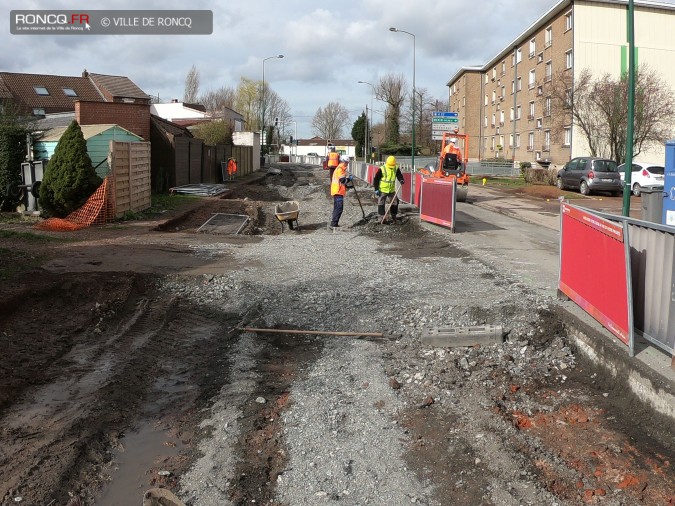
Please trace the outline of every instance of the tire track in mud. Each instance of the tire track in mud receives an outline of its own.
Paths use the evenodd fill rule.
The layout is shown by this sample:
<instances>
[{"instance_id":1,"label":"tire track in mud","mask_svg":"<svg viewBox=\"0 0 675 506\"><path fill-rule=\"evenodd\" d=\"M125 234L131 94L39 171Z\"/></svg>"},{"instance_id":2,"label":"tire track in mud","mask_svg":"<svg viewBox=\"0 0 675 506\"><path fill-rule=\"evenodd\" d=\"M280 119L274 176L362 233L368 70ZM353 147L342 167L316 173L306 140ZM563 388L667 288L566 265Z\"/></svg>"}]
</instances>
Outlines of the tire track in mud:
<instances>
[{"instance_id":1,"label":"tire track in mud","mask_svg":"<svg viewBox=\"0 0 675 506\"><path fill-rule=\"evenodd\" d=\"M65 503L71 493L88 501L92 501L103 481L107 481L111 448L119 447L121 438L141 415L161 419L180 411L197 400L210 397L219 387L209 375L212 367L226 368L216 340L226 345L227 339L222 339L223 315L204 314L199 308L184 307L175 296L158 295L143 285L147 279L137 279L126 293L126 300L114 311L99 319L94 318L69 345L69 349L44 367L42 373L49 381L28 390L0 417L0 433L3 443L0 453L0 503L4 504L19 495L30 504Z\"/></svg>"}]
</instances>

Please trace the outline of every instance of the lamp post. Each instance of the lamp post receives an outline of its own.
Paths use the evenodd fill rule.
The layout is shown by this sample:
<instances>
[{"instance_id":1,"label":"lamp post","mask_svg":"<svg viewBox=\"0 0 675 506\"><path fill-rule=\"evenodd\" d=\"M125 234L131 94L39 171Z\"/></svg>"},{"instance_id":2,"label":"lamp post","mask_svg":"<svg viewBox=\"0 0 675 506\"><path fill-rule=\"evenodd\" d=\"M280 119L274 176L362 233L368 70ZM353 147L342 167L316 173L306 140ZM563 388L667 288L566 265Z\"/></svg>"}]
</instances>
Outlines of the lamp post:
<instances>
[{"instance_id":1,"label":"lamp post","mask_svg":"<svg viewBox=\"0 0 675 506\"><path fill-rule=\"evenodd\" d=\"M375 90L374 85L368 82L362 81L358 81L358 83L370 85L371 89L371 98L370 115L370 119L366 118L367 119L366 140L366 151L367 155L364 157L367 164L370 157L370 153L368 152L369 142L369 137L372 136L372 117L373 101L373 97ZM370 147L372 151L372 146L370 146Z\"/></svg>"},{"instance_id":2,"label":"lamp post","mask_svg":"<svg viewBox=\"0 0 675 506\"><path fill-rule=\"evenodd\" d=\"M403 30L398 29L394 27L390 27L389 30L393 32L398 32L405 33L413 37L413 82L412 105L412 149L411 158L412 170L415 171L415 93L416 89L415 82L415 55L416 51L415 46L416 41L415 36L413 33Z\"/></svg>"},{"instance_id":3,"label":"lamp post","mask_svg":"<svg viewBox=\"0 0 675 506\"><path fill-rule=\"evenodd\" d=\"M262 143L265 135L265 115L266 103L265 80L265 61L272 59L280 59L284 58L284 54L278 54L280 55L271 56L263 59L262 62L262 109L262 124L261 141Z\"/></svg>"}]
</instances>

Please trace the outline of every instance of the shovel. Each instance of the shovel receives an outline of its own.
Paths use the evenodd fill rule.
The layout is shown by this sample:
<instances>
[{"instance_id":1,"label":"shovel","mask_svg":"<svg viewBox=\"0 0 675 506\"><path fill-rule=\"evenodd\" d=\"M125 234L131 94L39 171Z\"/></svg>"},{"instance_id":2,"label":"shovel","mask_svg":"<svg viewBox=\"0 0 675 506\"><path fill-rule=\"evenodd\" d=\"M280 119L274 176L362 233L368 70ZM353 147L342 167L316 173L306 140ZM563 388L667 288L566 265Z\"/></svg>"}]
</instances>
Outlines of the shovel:
<instances>
[{"instance_id":1,"label":"shovel","mask_svg":"<svg viewBox=\"0 0 675 506\"><path fill-rule=\"evenodd\" d=\"M383 224L387 217L391 208L399 193L402 188L401 184L396 191L394 198L392 198L381 221L380 220L380 224Z\"/></svg>"},{"instance_id":2,"label":"shovel","mask_svg":"<svg viewBox=\"0 0 675 506\"><path fill-rule=\"evenodd\" d=\"M356 189L356 185L352 182L352 188L353 188L358 202L361 210L362 211L363 219L367 218L366 217L364 210L361 203L359 195Z\"/></svg>"}]
</instances>

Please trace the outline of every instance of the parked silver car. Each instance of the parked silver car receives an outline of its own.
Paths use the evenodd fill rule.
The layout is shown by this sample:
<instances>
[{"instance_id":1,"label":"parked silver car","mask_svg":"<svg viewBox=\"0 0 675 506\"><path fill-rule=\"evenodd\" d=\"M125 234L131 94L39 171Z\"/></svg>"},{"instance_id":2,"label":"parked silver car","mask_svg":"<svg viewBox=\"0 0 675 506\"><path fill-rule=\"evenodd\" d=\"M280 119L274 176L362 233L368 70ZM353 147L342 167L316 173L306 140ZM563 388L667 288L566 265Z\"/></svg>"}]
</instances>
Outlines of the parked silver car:
<instances>
[{"instance_id":1,"label":"parked silver car","mask_svg":"<svg viewBox=\"0 0 675 506\"><path fill-rule=\"evenodd\" d=\"M557 187L562 190L569 188L579 190L581 194L588 195L593 191L602 191L609 192L617 196L621 194L623 186L618 169L617 164L614 160L594 157L577 157L569 161L563 168L559 170L557 177Z\"/></svg>"}]
</instances>

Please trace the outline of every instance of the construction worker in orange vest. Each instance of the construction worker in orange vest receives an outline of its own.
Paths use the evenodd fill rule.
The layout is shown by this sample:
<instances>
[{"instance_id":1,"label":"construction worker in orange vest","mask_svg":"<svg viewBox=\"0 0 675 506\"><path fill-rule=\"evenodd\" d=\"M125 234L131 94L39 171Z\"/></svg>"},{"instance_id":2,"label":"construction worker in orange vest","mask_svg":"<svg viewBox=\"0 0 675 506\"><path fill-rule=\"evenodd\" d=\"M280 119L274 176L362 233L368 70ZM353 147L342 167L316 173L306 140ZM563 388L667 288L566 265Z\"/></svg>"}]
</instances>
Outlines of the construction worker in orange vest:
<instances>
[{"instance_id":1,"label":"construction worker in orange vest","mask_svg":"<svg viewBox=\"0 0 675 506\"><path fill-rule=\"evenodd\" d=\"M329 177L332 182L333 174L340 162L340 155L336 151L334 146L333 146L327 156L327 167L329 171Z\"/></svg>"},{"instance_id":2,"label":"construction worker in orange vest","mask_svg":"<svg viewBox=\"0 0 675 506\"><path fill-rule=\"evenodd\" d=\"M227 167L228 176L230 180L234 179L235 176L237 171L237 164L236 159L232 158L229 158L228 162Z\"/></svg>"},{"instance_id":3,"label":"construction worker in orange vest","mask_svg":"<svg viewBox=\"0 0 675 506\"><path fill-rule=\"evenodd\" d=\"M437 168L437 172L434 176L440 177L444 169L448 170L457 170L463 164L462 154L461 150L457 146L458 139L454 137L450 138L442 153L442 166ZM452 159L456 157L456 161Z\"/></svg>"},{"instance_id":4,"label":"construction worker in orange vest","mask_svg":"<svg viewBox=\"0 0 675 506\"><path fill-rule=\"evenodd\" d=\"M344 205L344 197L346 193L347 185L352 184L353 178L348 172L349 157L345 156L341 156L339 165L334 169L331 181L331 195L333 196L334 204L330 226L333 230L339 226L339 220L342 214Z\"/></svg>"}]
</instances>

